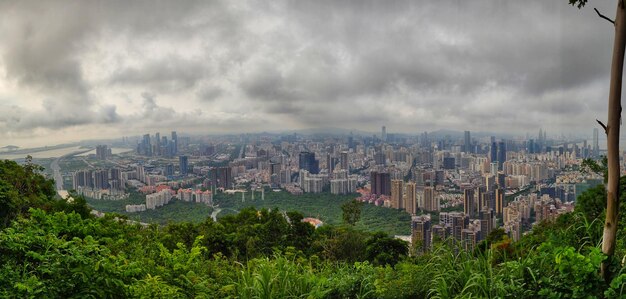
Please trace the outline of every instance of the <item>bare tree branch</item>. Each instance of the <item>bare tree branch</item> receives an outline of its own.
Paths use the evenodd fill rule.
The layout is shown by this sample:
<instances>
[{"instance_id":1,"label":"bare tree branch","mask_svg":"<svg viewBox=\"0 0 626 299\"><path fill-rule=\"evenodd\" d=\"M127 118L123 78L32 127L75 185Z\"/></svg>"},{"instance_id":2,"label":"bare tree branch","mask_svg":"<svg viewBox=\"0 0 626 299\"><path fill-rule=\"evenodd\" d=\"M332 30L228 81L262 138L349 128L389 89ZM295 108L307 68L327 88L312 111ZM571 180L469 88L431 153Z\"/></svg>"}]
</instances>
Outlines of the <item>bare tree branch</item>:
<instances>
[{"instance_id":1,"label":"bare tree branch","mask_svg":"<svg viewBox=\"0 0 626 299\"><path fill-rule=\"evenodd\" d=\"M600 121L596 119L596 120L603 128L605 132L605 134L608 134L608 131L606 125L604 124Z\"/></svg>"},{"instance_id":2,"label":"bare tree branch","mask_svg":"<svg viewBox=\"0 0 626 299\"><path fill-rule=\"evenodd\" d=\"M611 19L600 13L597 9L598 8L594 8L594 9L598 15L600 17L610 22L614 25L615 25L615 22Z\"/></svg>"}]
</instances>

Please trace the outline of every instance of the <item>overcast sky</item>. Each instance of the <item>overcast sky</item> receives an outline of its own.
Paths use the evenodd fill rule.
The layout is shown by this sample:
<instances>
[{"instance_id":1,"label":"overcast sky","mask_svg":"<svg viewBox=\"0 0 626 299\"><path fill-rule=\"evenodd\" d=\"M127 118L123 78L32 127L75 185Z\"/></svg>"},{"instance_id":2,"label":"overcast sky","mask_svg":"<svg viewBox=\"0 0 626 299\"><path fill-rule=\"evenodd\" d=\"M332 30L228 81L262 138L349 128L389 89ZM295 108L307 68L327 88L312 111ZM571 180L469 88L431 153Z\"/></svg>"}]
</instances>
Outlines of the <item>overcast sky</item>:
<instances>
[{"instance_id":1,"label":"overcast sky","mask_svg":"<svg viewBox=\"0 0 626 299\"><path fill-rule=\"evenodd\" d=\"M551 134L592 133L596 118L605 120L613 33L611 24L597 17L591 5L579 10L565 0L507 1L319 1L0 1L0 145L29 146L60 143L73 140L115 137L174 130L190 133L217 133L273 131L322 127L336 127L378 132L382 124L391 132L415 133L440 129L504 132L535 135L541 127ZM614 1L592 1L603 13L614 17Z\"/></svg>"}]
</instances>

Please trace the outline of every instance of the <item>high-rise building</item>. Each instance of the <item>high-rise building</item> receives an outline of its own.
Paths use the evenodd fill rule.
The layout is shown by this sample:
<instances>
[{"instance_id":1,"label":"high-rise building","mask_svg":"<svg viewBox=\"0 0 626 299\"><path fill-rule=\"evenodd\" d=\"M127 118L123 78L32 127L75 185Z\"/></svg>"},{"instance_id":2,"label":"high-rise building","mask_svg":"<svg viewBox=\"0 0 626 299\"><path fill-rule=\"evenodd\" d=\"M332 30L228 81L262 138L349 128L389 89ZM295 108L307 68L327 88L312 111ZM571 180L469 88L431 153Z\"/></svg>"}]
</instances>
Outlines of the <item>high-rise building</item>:
<instances>
[{"instance_id":1,"label":"high-rise building","mask_svg":"<svg viewBox=\"0 0 626 299\"><path fill-rule=\"evenodd\" d=\"M122 190L124 186L124 182L122 180L121 170L118 168L111 168L109 171L109 188L117 190Z\"/></svg>"},{"instance_id":2,"label":"high-rise building","mask_svg":"<svg viewBox=\"0 0 626 299\"><path fill-rule=\"evenodd\" d=\"M319 163L315 158L315 153L311 152L300 152L299 157L299 168L302 169L307 170L309 173L314 174L318 174L319 172Z\"/></svg>"},{"instance_id":3,"label":"high-rise building","mask_svg":"<svg viewBox=\"0 0 626 299\"><path fill-rule=\"evenodd\" d=\"M154 146L155 150L155 154L158 155L162 155L161 150L161 146L160 142L161 142L160 134L158 131L155 135Z\"/></svg>"},{"instance_id":4,"label":"high-rise building","mask_svg":"<svg viewBox=\"0 0 626 299\"><path fill-rule=\"evenodd\" d=\"M411 226L412 232L411 236L412 240L412 244L417 252L425 252L430 249L431 237L431 222L430 215L422 215L418 216L412 216Z\"/></svg>"},{"instance_id":5,"label":"high-rise building","mask_svg":"<svg viewBox=\"0 0 626 299\"><path fill-rule=\"evenodd\" d=\"M531 140L528 140L527 147L527 151L530 155L531 154L535 153L535 143L533 139L529 139Z\"/></svg>"},{"instance_id":6,"label":"high-rise building","mask_svg":"<svg viewBox=\"0 0 626 299\"><path fill-rule=\"evenodd\" d=\"M371 171L370 176L371 194L380 195L391 195L391 183L390 174L385 172L380 173L375 171Z\"/></svg>"},{"instance_id":7,"label":"high-rise building","mask_svg":"<svg viewBox=\"0 0 626 299\"><path fill-rule=\"evenodd\" d=\"M386 157L384 153L382 152L376 152L374 155L374 160L376 165L385 165L386 163Z\"/></svg>"},{"instance_id":8,"label":"high-rise building","mask_svg":"<svg viewBox=\"0 0 626 299\"><path fill-rule=\"evenodd\" d=\"M143 137L142 142L139 147L139 153L146 156L151 156L152 154L152 148L149 134L144 134Z\"/></svg>"},{"instance_id":9,"label":"high-rise building","mask_svg":"<svg viewBox=\"0 0 626 299\"><path fill-rule=\"evenodd\" d=\"M493 163L497 163L498 158L497 151L497 143L494 141L491 142L490 155L490 162Z\"/></svg>"},{"instance_id":10,"label":"high-rise building","mask_svg":"<svg viewBox=\"0 0 626 299\"><path fill-rule=\"evenodd\" d=\"M451 212L449 213L440 213L440 221L444 219L448 222L451 227L451 233L455 241L462 241L462 231L468 227L469 223L469 217L459 212ZM444 218L443 214L447 214Z\"/></svg>"},{"instance_id":11,"label":"high-rise building","mask_svg":"<svg viewBox=\"0 0 626 299\"><path fill-rule=\"evenodd\" d=\"M503 212L504 196L504 190L503 188L499 188L495 190L495 213L499 216L501 216Z\"/></svg>"},{"instance_id":12,"label":"high-rise building","mask_svg":"<svg viewBox=\"0 0 626 299\"><path fill-rule=\"evenodd\" d=\"M492 174L487 174L483 176L484 178L484 184L486 188L487 192L488 191L495 189L496 179L496 175Z\"/></svg>"},{"instance_id":13,"label":"high-rise building","mask_svg":"<svg viewBox=\"0 0 626 299\"><path fill-rule=\"evenodd\" d=\"M344 170L349 171L349 165L348 156L348 152L346 151L342 151L340 157L340 161L341 169Z\"/></svg>"},{"instance_id":14,"label":"high-rise building","mask_svg":"<svg viewBox=\"0 0 626 299\"><path fill-rule=\"evenodd\" d=\"M470 217L474 217L476 213L476 209L475 194L474 189L470 188L468 188L464 190L464 213Z\"/></svg>"},{"instance_id":15,"label":"high-rise building","mask_svg":"<svg viewBox=\"0 0 626 299\"><path fill-rule=\"evenodd\" d=\"M164 166L163 175L166 176L173 176L174 174L174 165L172 164L168 164Z\"/></svg>"},{"instance_id":16,"label":"high-rise building","mask_svg":"<svg viewBox=\"0 0 626 299\"><path fill-rule=\"evenodd\" d=\"M384 142L388 141L387 140L387 136L386 127L384 126L382 126L381 139Z\"/></svg>"},{"instance_id":17,"label":"high-rise building","mask_svg":"<svg viewBox=\"0 0 626 299\"><path fill-rule=\"evenodd\" d=\"M423 192L424 190L424 210L427 211L439 211L440 207L439 199L436 195L435 192L434 187L430 186L425 186Z\"/></svg>"},{"instance_id":18,"label":"high-rise building","mask_svg":"<svg viewBox=\"0 0 626 299\"><path fill-rule=\"evenodd\" d=\"M339 163L339 161L336 157L332 157L331 154L327 154L327 172L330 174L332 174L336 167Z\"/></svg>"},{"instance_id":19,"label":"high-rise building","mask_svg":"<svg viewBox=\"0 0 626 299\"><path fill-rule=\"evenodd\" d=\"M182 155L184 156L179 156L179 164L180 174L184 176L188 174L188 156L186 156Z\"/></svg>"},{"instance_id":20,"label":"high-rise building","mask_svg":"<svg viewBox=\"0 0 626 299\"><path fill-rule=\"evenodd\" d=\"M144 166L140 165L139 164L136 168L136 175L138 180L145 183L147 182L146 179L145 170Z\"/></svg>"},{"instance_id":21,"label":"high-rise building","mask_svg":"<svg viewBox=\"0 0 626 299\"><path fill-rule=\"evenodd\" d=\"M356 150L356 145L354 141L354 137L352 136L352 132L348 138L348 148L351 149L354 153Z\"/></svg>"},{"instance_id":22,"label":"high-rise building","mask_svg":"<svg viewBox=\"0 0 626 299\"><path fill-rule=\"evenodd\" d=\"M405 202L404 206L406 211L412 215L415 215L417 212L417 205L416 184L413 182L407 182L405 185Z\"/></svg>"},{"instance_id":23,"label":"high-rise building","mask_svg":"<svg viewBox=\"0 0 626 299\"><path fill-rule=\"evenodd\" d=\"M479 188L478 209L479 212L487 208L495 209L495 193L493 190L489 191L485 190L487 189L482 187L480 188Z\"/></svg>"},{"instance_id":24,"label":"high-rise building","mask_svg":"<svg viewBox=\"0 0 626 299\"><path fill-rule=\"evenodd\" d=\"M595 159L599 158L599 132L597 128L594 128L593 133L593 158L595 158Z\"/></svg>"},{"instance_id":25,"label":"high-rise building","mask_svg":"<svg viewBox=\"0 0 626 299\"><path fill-rule=\"evenodd\" d=\"M279 175L282 168L282 164L278 163L270 163L270 174L272 175L277 174L275 175Z\"/></svg>"},{"instance_id":26,"label":"high-rise building","mask_svg":"<svg viewBox=\"0 0 626 299\"><path fill-rule=\"evenodd\" d=\"M93 175L94 179L94 188L99 189L108 189L109 187L108 182L109 180L108 175L108 171L106 170L96 170Z\"/></svg>"},{"instance_id":27,"label":"high-rise building","mask_svg":"<svg viewBox=\"0 0 626 299\"><path fill-rule=\"evenodd\" d=\"M494 228L495 218L494 211L490 209L480 211L479 214L481 229L480 228L481 234L480 239L486 239L487 235L492 232Z\"/></svg>"},{"instance_id":28,"label":"high-rise building","mask_svg":"<svg viewBox=\"0 0 626 299\"><path fill-rule=\"evenodd\" d=\"M110 156L110 150L107 145L97 145L96 148L96 158L100 160L104 160L108 157Z\"/></svg>"},{"instance_id":29,"label":"high-rise building","mask_svg":"<svg viewBox=\"0 0 626 299\"><path fill-rule=\"evenodd\" d=\"M217 188L221 188L228 189L232 187L232 171L230 167L215 167L210 170L210 177L213 185Z\"/></svg>"},{"instance_id":30,"label":"high-rise building","mask_svg":"<svg viewBox=\"0 0 626 299\"><path fill-rule=\"evenodd\" d=\"M401 180L391 180L391 207L395 209L404 209L403 190L403 181Z\"/></svg>"},{"instance_id":31,"label":"high-rise building","mask_svg":"<svg viewBox=\"0 0 626 299\"><path fill-rule=\"evenodd\" d=\"M464 249L468 251L473 251L480 239L480 234L481 232L479 228L473 225L472 225L467 228L468 229L463 229L461 233L461 244L463 248Z\"/></svg>"},{"instance_id":32,"label":"high-rise building","mask_svg":"<svg viewBox=\"0 0 626 299\"><path fill-rule=\"evenodd\" d=\"M498 144L497 161L498 159L498 170L503 170L503 164L506 160L506 144L504 141L500 141Z\"/></svg>"},{"instance_id":33,"label":"high-rise building","mask_svg":"<svg viewBox=\"0 0 626 299\"><path fill-rule=\"evenodd\" d=\"M176 131L172 131L171 134L171 138L173 143L172 147L172 151L171 153L172 155L176 155L178 152L178 139Z\"/></svg>"},{"instance_id":34,"label":"high-rise building","mask_svg":"<svg viewBox=\"0 0 626 299\"><path fill-rule=\"evenodd\" d=\"M455 169L455 158L453 157L444 157L443 160L443 168L448 170L452 170Z\"/></svg>"},{"instance_id":35,"label":"high-rise building","mask_svg":"<svg viewBox=\"0 0 626 299\"><path fill-rule=\"evenodd\" d=\"M464 151L467 153L473 153L473 150L471 142L470 131L465 131L464 134Z\"/></svg>"}]
</instances>

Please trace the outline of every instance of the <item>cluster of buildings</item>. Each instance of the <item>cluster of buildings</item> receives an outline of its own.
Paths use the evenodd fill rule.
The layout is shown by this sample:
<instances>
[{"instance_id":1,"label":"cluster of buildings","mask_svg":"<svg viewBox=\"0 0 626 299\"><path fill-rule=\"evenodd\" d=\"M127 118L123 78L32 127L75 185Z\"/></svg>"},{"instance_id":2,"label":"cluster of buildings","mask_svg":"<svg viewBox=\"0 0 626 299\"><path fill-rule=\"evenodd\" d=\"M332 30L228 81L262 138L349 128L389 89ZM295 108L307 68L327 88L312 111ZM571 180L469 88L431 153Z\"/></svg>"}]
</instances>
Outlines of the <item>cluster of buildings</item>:
<instances>
[{"instance_id":1,"label":"cluster of buildings","mask_svg":"<svg viewBox=\"0 0 626 299\"><path fill-rule=\"evenodd\" d=\"M543 221L553 221L560 215L564 213L572 212L574 208L573 202L565 202L558 198L554 198L548 194L544 194L540 196L536 193L525 196L519 196L513 201L508 204L503 210L503 222L505 231L509 232L513 240L519 240L526 228L530 227L533 223L537 223Z\"/></svg>"},{"instance_id":2,"label":"cluster of buildings","mask_svg":"<svg viewBox=\"0 0 626 299\"><path fill-rule=\"evenodd\" d=\"M211 191L207 190L203 191L198 189L196 190L189 188L179 188L176 192L164 185L159 185L155 193L147 194L146 197L145 204L133 205L126 205L125 208L126 212L139 212L147 210L153 210L168 204L174 198L186 202L202 203L208 205L213 205L213 195Z\"/></svg>"},{"instance_id":3,"label":"cluster of buildings","mask_svg":"<svg viewBox=\"0 0 626 299\"><path fill-rule=\"evenodd\" d=\"M181 188L177 192L177 198L182 201L186 202L190 202L203 203L212 207L213 203L213 195L211 191L207 190L203 191L198 189L196 190L189 188L185 189Z\"/></svg>"},{"instance_id":4,"label":"cluster of buildings","mask_svg":"<svg viewBox=\"0 0 626 299\"><path fill-rule=\"evenodd\" d=\"M102 160L106 160L108 158L112 156L112 150L106 145L97 145L96 148L96 159Z\"/></svg>"},{"instance_id":5,"label":"cluster of buildings","mask_svg":"<svg viewBox=\"0 0 626 299\"><path fill-rule=\"evenodd\" d=\"M567 203L575 200L588 178L578 176L571 169L580 164L581 158L596 157L600 154L596 138L591 146L584 140L548 139L545 131L540 131L537 138L497 139L492 136L474 136L468 131L454 137L445 134L433 135L426 132L417 136L389 133L384 126L380 133L370 136L347 134L340 136L323 135L306 137L298 135L245 134L193 140L180 138L175 132L168 136L146 134L137 141L137 158L118 174L108 173L104 182L100 171L98 181L81 182L84 173L76 174L77 187L97 189L102 187L105 180L111 190L123 189L125 184L157 193L156 186L164 184L177 191L174 195L185 201L208 203L212 201L212 193L221 190L249 190L268 186L295 194L328 192L334 194L360 194L359 200L381 206L405 211L426 222L427 215L439 222L429 224L438 237L448 233L466 241L469 247L499 224L513 235L530 227L524 222L526 213L522 203L505 202L505 196L526 190L537 193L539 198L549 197L554 199L542 215L552 215L566 210ZM535 221L535 203L528 206L533 215L527 219ZM194 191L201 187L213 191L207 194ZM467 220L460 221L459 215L453 213L462 213ZM562 176L565 171L572 171L568 176ZM517 218L522 219L520 225L516 225ZM114 181L118 176L121 187Z\"/></svg>"},{"instance_id":6,"label":"cluster of buildings","mask_svg":"<svg viewBox=\"0 0 626 299\"><path fill-rule=\"evenodd\" d=\"M457 245L466 250L473 250L479 242L484 241L492 231L500 226L500 220L503 224L502 227L514 241L519 240L524 232L530 228L533 223L538 223L542 221L552 221L562 214L572 212L574 208L573 202L563 202L557 198L553 198L546 194L540 197L535 194L527 196L520 196L503 208L501 214L489 208L485 208L476 212L472 215L467 212L439 212L437 224L432 221L433 217L429 214L413 216L411 224L411 241L417 252L424 252L430 250L436 241L445 241L452 245ZM465 210L471 210L471 208L464 207Z\"/></svg>"},{"instance_id":7,"label":"cluster of buildings","mask_svg":"<svg viewBox=\"0 0 626 299\"><path fill-rule=\"evenodd\" d=\"M344 170L338 170L329 175L325 173L317 174L313 174L302 168L299 173L299 185L305 193L321 193L328 187L330 187L330 193L335 194L347 194L356 192L357 182L357 176L353 175L348 175L348 172Z\"/></svg>"},{"instance_id":8,"label":"cluster of buildings","mask_svg":"<svg viewBox=\"0 0 626 299\"><path fill-rule=\"evenodd\" d=\"M137 154L145 156L157 156L172 157L178 154L179 142L178 137L176 131L171 131L171 140L168 140L167 136L160 136L160 133L156 133L153 137L149 134L145 134L141 140L137 145Z\"/></svg>"},{"instance_id":9,"label":"cluster of buildings","mask_svg":"<svg viewBox=\"0 0 626 299\"><path fill-rule=\"evenodd\" d=\"M76 171L72 176L72 188L80 195L82 195L97 199L102 199L115 200L127 198L127 194L124 192L125 188L125 182L122 176L122 171L118 168L112 168L108 169L101 169Z\"/></svg>"}]
</instances>

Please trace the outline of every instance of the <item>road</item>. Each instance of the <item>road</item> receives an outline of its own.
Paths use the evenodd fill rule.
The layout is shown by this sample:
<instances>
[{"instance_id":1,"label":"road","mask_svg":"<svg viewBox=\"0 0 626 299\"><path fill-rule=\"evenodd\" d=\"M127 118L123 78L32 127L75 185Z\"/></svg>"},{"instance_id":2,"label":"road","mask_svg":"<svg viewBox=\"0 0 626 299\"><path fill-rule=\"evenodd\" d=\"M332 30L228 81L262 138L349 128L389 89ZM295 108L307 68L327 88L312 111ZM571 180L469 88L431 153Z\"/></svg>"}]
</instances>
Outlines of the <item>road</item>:
<instances>
[{"instance_id":1,"label":"road","mask_svg":"<svg viewBox=\"0 0 626 299\"><path fill-rule=\"evenodd\" d=\"M55 181L55 186L58 192L59 191L63 191L63 179L60 168L59 163L62 159L70 157L76 155L91 151L94 148L90 148L88 149L82 150L70 153L57 158L51 163L51 168L53 171L53 177Z\"/></svg>"},{"instance_id":2,"label":"road","mask_svg":"<svg viewBox=\"0 0 626 299\"><path fill-rule=\"evenodd\" d=\"M221 208L215 208L211 215L211 218L215 221L217 221L217 215L221 212Z\"/></svg>"},{"instance_id":3,"label":"road","mask_svg":"<svg viewBox=\"0 0 626 299\"><path fill-rule=\"evenodd\" d=\"M217 216L221 211L225 210L229 210L233 211L237 213L238 212L237 210L228 208L222 209L216 206L214 206L214 208L213 212L212 212L210 217L215 221L217 221Z\"/></svg>"}]
</instances>

